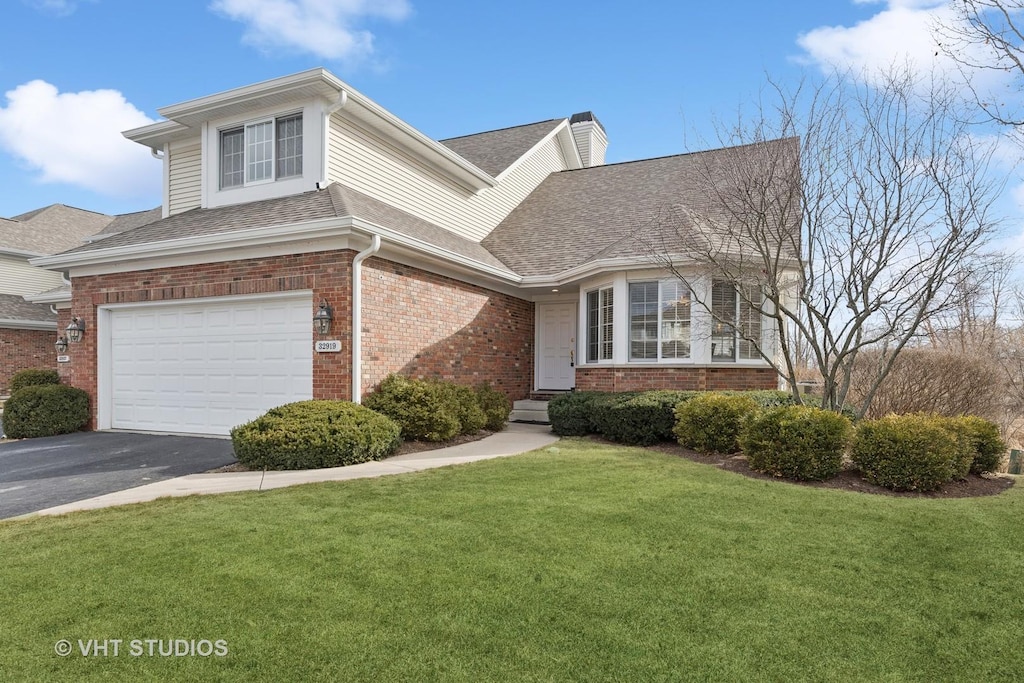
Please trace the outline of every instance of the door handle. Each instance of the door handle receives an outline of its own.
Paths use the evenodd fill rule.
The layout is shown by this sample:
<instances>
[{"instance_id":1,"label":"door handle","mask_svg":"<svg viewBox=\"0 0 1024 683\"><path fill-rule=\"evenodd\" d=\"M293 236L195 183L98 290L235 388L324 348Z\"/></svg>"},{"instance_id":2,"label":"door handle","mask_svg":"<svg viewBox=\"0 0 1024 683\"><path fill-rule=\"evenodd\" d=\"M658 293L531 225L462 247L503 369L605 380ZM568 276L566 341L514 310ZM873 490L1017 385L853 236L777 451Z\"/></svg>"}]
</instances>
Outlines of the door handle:
<instances>
[{"instance_id":1,"label":"door handle","mask_svg":"<svg viewBox=\"0 0 1024 683\"><path fill-rule=\"evenodd\" d=\"M570 367L574 367L575 366L574 359L574 350L570 350L569 352L570 362Z\"/></svg>"}]
</instances>

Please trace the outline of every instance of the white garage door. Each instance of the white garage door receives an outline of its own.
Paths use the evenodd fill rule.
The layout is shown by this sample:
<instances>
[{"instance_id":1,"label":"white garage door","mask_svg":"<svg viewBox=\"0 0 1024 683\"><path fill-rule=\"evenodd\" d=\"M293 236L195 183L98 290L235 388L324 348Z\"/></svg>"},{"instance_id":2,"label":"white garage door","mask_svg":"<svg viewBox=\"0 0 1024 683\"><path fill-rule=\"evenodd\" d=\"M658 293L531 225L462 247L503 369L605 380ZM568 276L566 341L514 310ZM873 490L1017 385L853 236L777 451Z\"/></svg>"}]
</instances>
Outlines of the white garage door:
<instances>
[{"instance_id":1,"label":"white garage door","mask_svg":"<svg viewBox=\"0 0 1024 683\"><path fill-rule=\"evenodd\" d=\"M111 428L207 434L227 434L232 427L250 420L273 406L312 397L312 307L310 294L300 297L237 300L113 309L110 313L111 362L110 366Z\"/></svg>"}]
</instances>

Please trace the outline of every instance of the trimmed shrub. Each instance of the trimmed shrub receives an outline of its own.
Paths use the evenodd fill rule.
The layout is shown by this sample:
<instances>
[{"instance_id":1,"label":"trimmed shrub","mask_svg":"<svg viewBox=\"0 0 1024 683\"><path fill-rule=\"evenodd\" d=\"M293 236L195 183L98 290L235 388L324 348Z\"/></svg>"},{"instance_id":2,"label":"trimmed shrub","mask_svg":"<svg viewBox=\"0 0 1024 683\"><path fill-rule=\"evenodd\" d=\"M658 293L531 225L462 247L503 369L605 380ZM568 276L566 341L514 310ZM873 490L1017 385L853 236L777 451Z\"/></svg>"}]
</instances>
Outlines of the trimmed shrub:
<instances>
[{"instance_id":1,"label":"trimmed shrub","mask_svg":"<svg viewBox=\"0 0 1024 683\"><path fill-rule=\"evenodd\" d=\"M8 438L30 438L50 436L75 432L84 428L90 419L89 397L85 391L74 387L58 384L23 386L6 401L2 417L3 431Z\"/></svg>"},{"instance_id":2,"label":"trimmed shrub","mask_svg":"<svg viewBox=\"0 0 1024 683\"><path fill-rule=\"evenodd\" d=\"M974 416L963 416L955 418L947 418L949 425L954 429L960 432L969 442L971 460L968 471L973 474L980 474L988 472L995 472L999 470L1008 446L1001 438L998 426L990 420Z\"/></svg>"},{"instance_id":3,"label":"trimmed shrub","mask_svg":"<svg viewBox=\"0 0 1024 683\"><path fill-rule=\"evenodd\" d=\"M240 463L254 469L287 470L335 467L382 459L392 454L400 444L400 427L392 420L367 408L346 401L310 400L285 405L272 409L259 418L230 430L235 455Z\"/></svg>"},{"instance_id":4,"label":"trimmed shrub","mask_svg":"<svg viewBox=\"0 0 1024 683\"><path fill-rule=\"evenodd\" d=\"M645 446L660 442L673 440L673 430L676 422L675 409L677 405L699 395L697 391L670 391L664 390L638 393L609 394L591 402L591 423L595 431L609 439L625 444Z\"/></svg>"},{"instance_id":5,"label":"trimmed shrub","mask_svg":"<svg viewBox=\"0 0 1024 683\"><path fill-rule=\"evenodd\" d=\"M476 399L484 413L486 420L484 427L491 431L500 431L505 428L512 408L512 403L505 394L492 388L489 384L485 383L476 388Z\"/></svg>"},{"instance_id":6,"label":"trimmed shrub","mask_svg":"<svg viewBox=\"0 0 1024 683\"><path fill-rule=\"evenodd\" d=\"M448 440L459 434L461 426L457 406L448 398L449 394L437 388L437 383L407 378L396 374L391 374L380 383L379 388L364 399L363 405L392 419L400 425L402 438L435 442Z\"/></svg>"},{"instance_id":7,"label":"trimmed shrub","mask_svg":"<svg viewBox=\"0 0 1024 683\"><path fill-rule=\"evenodd\" d=\"M595 432L591 419L591 403L599 397L609 395L599 392L575 391L554 397L548 403L548 416L553 432L560 436L583 436Z\"/></svg>"},{"instance_id":8,"label":"trimmed shrub","mask_svg":"<svg viewBox=\"0 0 1024 683\"><path fill-rule=\"evenodd\" d=\"M918 415L893 415L873 420L862 421L857 427L851 454L852 460L869 482L896 490L913 491L935 491L967 470L963 466L966 439L961 438L941 419L934 416Z\"/></svg>"},{"instance_id":9,"label":"trimmed shrub","mask_svg":"<svg viewBox=\"0 0 1024 683\"><path fill-rule=\"evenodd\" d=\"M853 428L849 419L840 414L811 407L794 405L768 409L747 419L740 433L739 443L752 469L776 476L798 480L826 480L840 473L844 453L853 435Z\"/></svg>"},{"instance_id":10,"label":"trimmed shrub","mask_svg":"<svg viewBox=\"0 0 1024 683\"><path fill-rule=\"evenodd\" d=\"M743 420L758 410L758 405L751 397L740 395L729 395L718 393L704 393L680 404L675 410L676 420L674 433L681 445L702 452L736 453L739 449L738 438Z\"/></svg>"},{"instance_id":11,"label":"trimmed shrub","mask_svg":"<svg viewBox=\"0 0 1024 683\"><path fill-rule=\"evenodd\" d=\"M476 393L469 387L449 382L433 381L434 390L440 392L446 402L450 404L459 422L459 434L467 435L476 433L482 429L487 422L487 418L477 399Z\"/></svg>"},{"instance_id":12,"label":"trimmed shrub","mask_svg":"<svg viewBox=\"0 0 1024 683\"><path fill-rule=\"evenodd\" d=\"M12 395L21 389L30 386L40 386L60 384L60 380L57 370L46 368L35 368L22 370L13 374L9 382L8 392Z\"/></svg>"}]
</instances>

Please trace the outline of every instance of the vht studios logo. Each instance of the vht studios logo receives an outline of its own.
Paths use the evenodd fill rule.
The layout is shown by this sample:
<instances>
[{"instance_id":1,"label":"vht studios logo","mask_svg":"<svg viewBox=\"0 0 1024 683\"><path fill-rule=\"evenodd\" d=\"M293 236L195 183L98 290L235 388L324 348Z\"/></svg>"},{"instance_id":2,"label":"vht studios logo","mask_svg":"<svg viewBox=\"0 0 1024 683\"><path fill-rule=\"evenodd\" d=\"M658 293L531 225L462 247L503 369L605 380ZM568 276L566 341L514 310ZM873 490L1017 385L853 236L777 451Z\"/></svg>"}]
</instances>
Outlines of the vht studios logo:
<instances>
[{"instance_id":1,"label":"vht studios logo","mask_svg":"<svg viewBox=\"0 0 1024 683\"><path fill-rule=\"evenodd\" d=\"M76 653L84 657L117 657L124 654L135 657L145 656L176 657L225 657L228 653L228 643L221 638L213 641L206 639L104 639L80 639L75 642L65 639L55 642L54 652L63 658Z\"/></svg>"}]
</instances>

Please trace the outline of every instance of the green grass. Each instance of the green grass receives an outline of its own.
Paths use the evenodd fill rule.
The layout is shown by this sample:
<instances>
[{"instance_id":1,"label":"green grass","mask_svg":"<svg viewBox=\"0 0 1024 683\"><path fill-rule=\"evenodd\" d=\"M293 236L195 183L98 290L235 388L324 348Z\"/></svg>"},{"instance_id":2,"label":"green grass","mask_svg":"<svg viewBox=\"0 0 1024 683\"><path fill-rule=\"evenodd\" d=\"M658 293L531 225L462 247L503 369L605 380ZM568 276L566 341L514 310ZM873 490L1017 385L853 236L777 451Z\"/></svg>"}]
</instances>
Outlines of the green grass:
<instances>
[{"instance_id":1,"label":"green grass","mask_svg":"<svg viewBox=\"0 0 1024 683\"><path fill-rule=\"evenodd\" d=\"M776 681L1018 680L1023 669L1021 580L1024 570L1024 490L981 499L896 499L755 480L654 452L565 440L542 452L418 474L243 494L160 501L126 508L0 524L0 680L56 680L637 681L707 680ZM56 657L52 646L59 639L225 639L230 653L225 657Z\"/></svg>"}]
</instances>

